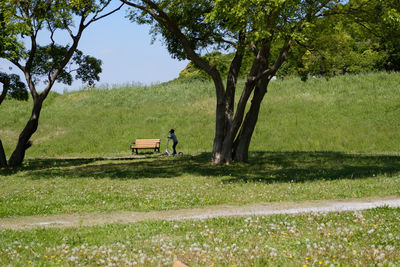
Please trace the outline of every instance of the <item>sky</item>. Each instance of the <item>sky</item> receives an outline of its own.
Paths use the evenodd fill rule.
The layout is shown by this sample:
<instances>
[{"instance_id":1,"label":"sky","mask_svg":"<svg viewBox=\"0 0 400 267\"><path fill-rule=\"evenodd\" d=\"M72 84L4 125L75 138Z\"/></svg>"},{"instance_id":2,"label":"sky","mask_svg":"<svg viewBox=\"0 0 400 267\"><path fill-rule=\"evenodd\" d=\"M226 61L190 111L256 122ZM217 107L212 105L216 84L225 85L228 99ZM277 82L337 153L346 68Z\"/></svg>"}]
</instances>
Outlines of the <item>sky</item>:
<instances>
[{"instance_id":1,"label":"sky","mask_svg":"<svg viewBox=\"0 0 400 267\"><path fill-rule=\"evenodd\" d=\"M96 82L96 86L116 86L131 83L148 85L168 81L173 79L179 76L179 72L184 69L189 61L180 61L172 59L165 46L158 40L152 45L148 25L138 25L129 21L126 17L126 7L124 9L92 24L84 31L78 47L83 53L97 58L102 60L102 72L100 75L100 81ZM71 86L60 84L55 84L52 90L58 92L78 90L84 86L81 81L75 81ZM3 59L0 63L0 71L9 72L9 64ZM18 74L23 73L14 66L12 72ZM118 1L113 1L115 6ZM41 91L39 86L38 91Z\"/></svg>"}]
</instances>

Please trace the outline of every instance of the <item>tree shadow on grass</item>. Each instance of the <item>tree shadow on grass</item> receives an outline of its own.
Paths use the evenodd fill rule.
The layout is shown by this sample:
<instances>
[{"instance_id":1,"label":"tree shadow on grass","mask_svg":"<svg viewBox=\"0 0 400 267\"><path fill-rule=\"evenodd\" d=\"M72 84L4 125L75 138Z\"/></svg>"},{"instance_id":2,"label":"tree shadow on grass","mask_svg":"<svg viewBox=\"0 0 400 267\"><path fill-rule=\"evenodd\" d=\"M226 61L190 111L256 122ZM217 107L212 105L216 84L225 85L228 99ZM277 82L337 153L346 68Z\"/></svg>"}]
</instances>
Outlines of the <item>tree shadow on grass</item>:
<instances>
[{"instance_id":1,"label":"tree shadow on grass","mask_svg":"<svg viewBox=\"0 0 400 267\"><path fill-rule=\"evenodd\" d=\"M117 158L113 160L101 158L77 159L39 159L28 161L25 166L14 170L12 169L7 171L9 175L22 171L28 171L25 176L35 179L50 179L55 177L68 178L92 178L131 179L162 178L174 178L184 176L195 176L217 178L226 183L235 183L258 182L266 183L287 182L301 182L317 180L354 179L367 178L382 174L390 176L400 174L400 156L386 155L352 154L336 152L264 152L259 151L250 153L250 163L235 163L229 166L223 165L211 165L211 153L203 153L195 156L175 157L153 157L145 159L136 159L122 160Z\"/></svg>"},{"instance_id":2,"label":"tree shadow on grass","mask_svg":"<svg viewBox=\"0 0 400 267\"><path fill-rule=\"evenodd\" d=\"M1 174L6 176L7 175L12 175L20 172L29 171L33 171L44 170L52 168L59 168L76 167L82 165L88 164L97 160L94 158L83 158L65 159L47 158L41 159L28 159L24 161L23 166L20 166L11 168L1 169Z\"/></svg>"},{"instance_id":3,"label":"tree shadow on grass","mask_svg":"<svg viewBox=\"0 0 400 267\"><path fill-rule=\"evenodd\" d=\"M252 157L253 161L249 164L249 170L255 170L251 173L243 173L243 176L237 175L231 178L225 179L224 182L262 182L266 183L285 182L301 182L317 180L354 179L368 178L380 175L384 175L391 176L400 174L400 156L386 155L355 154L336 152L258 152L252 152Z\"/></svg>"},{"instance_id":4,"label":"tree shadow on grass","mask_svg":"<svg viewBox=\"0 0 400 267\"><path fill-rule=\"evenodd\" d=\"M0 174L5 175L10 175L25 171L36 171L49 169L54 168L65 168L72 167L72 168L81 166L97 162L108 160L110 161L115 160L121 161L126 160L131 160L135 158L129 157L109 158L99 157L87 158L81 157L83 158L41 158L27 159L23 162L23 166L20 166L12 168L1 169Z\"/></svg>"}]
</instances>

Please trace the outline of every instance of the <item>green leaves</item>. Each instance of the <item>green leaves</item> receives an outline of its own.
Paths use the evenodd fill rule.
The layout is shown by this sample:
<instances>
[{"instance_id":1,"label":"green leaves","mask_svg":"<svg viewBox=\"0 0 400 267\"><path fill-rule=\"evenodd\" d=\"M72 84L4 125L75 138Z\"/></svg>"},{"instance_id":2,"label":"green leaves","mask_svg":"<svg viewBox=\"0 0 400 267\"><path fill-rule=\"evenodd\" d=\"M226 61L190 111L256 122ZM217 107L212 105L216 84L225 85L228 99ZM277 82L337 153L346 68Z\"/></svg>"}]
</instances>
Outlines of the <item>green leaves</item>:
<instances>
[{"instance_id":1,"label":"green leaves","mask_svg":"<svg viewBox=\"0 0 400 267\"><path fill-rule=\"evenodd\" d=\"M20 81L20 77L18 75L12 74L8 74L1 72L0 73L0 82L3 86L3 90L2 95L3 93L13 98L19 100L28 100L28 92L26 87L24 83ZM1 103L3 101L0 101L0 105Z\"/></svg>"},{"instance_id":2,"label":"green leaves","mask_svg":"<svg viewBox=\"0 0 400 267\"><path fill-rule=\"evenodd\" d=\"M7 6L5 1L0 2L0 58L15 59L22 57L22 52L24 49L23 42L17 38L17 34L22 34L26 33L27 28L20 23L16 23L13 17L15 10L8 5Z\"/></svg>"},{"instance_id":3,"label":"green leaves","mask_svg":"<svg viewBox=\"0 0 400 267\"><path fill-rule=\"evenodd\" d=\"M239 33L245 33L245 43L253 42L258 44L267 39L271 41L289 39L304 40L303 30L312 26L317 18L331 5L335 5L339 0L324 1L310 0L204 0L176 0L170 1L160 0L156 1L134 0L128 2L134 7L128 16L132 21L151 24L154 38L158 35L162 37L168 49L172 56L181 59L186 58L185 52L176 33L172 32L165 27L165 23L172 23L178 26L181 32L188 40L192 49L201 54L205 50L222 50L237 49ZM171 22L166 22L157 8L163 11ZM152 13L161 18L158 22Z\"/></svg>"},{"instance_id":4,"label":"green leaves","mask_svg":"<svg viewBox=\"0 0 400 267\"><path fill-rule=\"evenodd\" d=\"M397 10L394 8L390 8L386 10L385 9L385 14L383 18L383 21L388 25L399 31L400 29L400 12L397 8Z\"/></svg>"},{"instance_id":5,"label":"green leaves","mask_svg":"<svg viewBox=\"0 0 400 267\"><path fill-rule=\"evenodd\" d=\"M1 42L0 53L1 58L7 59L17 66L28 77L32 78L34 83L41 81L51 86L46 91L46 95L50 89L52 84L56 81L71 85L73 78L82 80L85 82L99 80L99 74L101 70L101 61L86 55L76 49L83 30L91 23L111 14L115 11L105 14L104 10L110 2L110 0L14 0L2 1L0 3L0 38ZM61 30L71 37L72 44L64 45L58 43L57 35ZM28 47L24 47L24 42L31 43ZM41 33L40 44L37 37ZM33 85L31 90L36 91Z\"/></svg>"},{"instance_id":6,"label":"green leaves","mask_svg":"<svg viewBox=\"0 0 400 267\"><path fill-rule=\"evenodd\" d=\"M331 76L352 73L366 72L384 69L384 63L388 56L375 36L366 33L363 27L356 23L351 19L345 16L327 16L329 17L319 19L313 27L305 31L304 38L300 46L294 47L289 62L284 68L288 68L290 65L296 69L293 73L298 73L303 79L307 79L307 75L331 77Z\"/></svg>"},{"instance_id":7,"label":"green leaves","mask_svg":"<svg viewBox=\"0 0 400 267\"><path fill-rule=\"evenodd\" d=\"M372 0L368 1L364 0L352 0L342 7L343 12L353 17L367 32L366 34L372 35L379 40L381 47L388 55L388 60L384 67L388 70L393 70L400 71L400 0Z\"/></svg>"},{"instance_id":8,"label":"green leaves","mask_svg":"<svg viewBox=\"0 0 400 267\"><path fill-rule=\"evenodd\" d=\"M57 82L71 85L73 80L73 73L76 73L75 79L80 79L84 82L91 82L100 80L99 75L102 71L101 66L102 61L84 54L80 51L76 50L68 65L68 67L61 70L57 78ZM50 45L38 47L33 63L33 67L32 71L33 77L37 80L44 76L52 75L58 69L60 65L65 59L69 50L70 46Z\"/></svg>"},{"instance_id":9,"label":"green leaves","mask_svg":"<svg viewBox=\"0 0 400 267\"><path fill-rule=\"evenodd\" d=\"M76 73L75 79L79 79L85 82L93 83L95 81L99 81L100 79L99 75L102 71L101 65L102 61L93 57L87 55L83 55L83 53L82 52L77 50L74 57L73 56L73 60L78 66Z\"/></svg>"}]
</instances>

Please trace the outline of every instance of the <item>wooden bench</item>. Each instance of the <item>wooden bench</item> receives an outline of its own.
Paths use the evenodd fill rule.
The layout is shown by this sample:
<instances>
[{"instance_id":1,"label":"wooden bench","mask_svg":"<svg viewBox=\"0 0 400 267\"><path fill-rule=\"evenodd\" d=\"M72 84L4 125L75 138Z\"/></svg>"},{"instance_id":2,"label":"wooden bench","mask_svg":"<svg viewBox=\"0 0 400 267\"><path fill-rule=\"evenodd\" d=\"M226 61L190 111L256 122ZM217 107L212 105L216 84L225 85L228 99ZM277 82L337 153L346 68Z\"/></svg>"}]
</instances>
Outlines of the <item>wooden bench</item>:
<instances>
[{"instance_id":1,"label":"wooden bench","mask_svg":"<svg viewBox=\"0 0 400 267\"><path fill-rule=\"evenodd\" d=\"M130 144L130 148L132 149L132 154L134 154L135 150L137 155L138 153L138 149L153 149L155 153L156 151L160 152L160 147L161 139L136 139L135 142L134 142Z\"/></svg>"}]
</instances>

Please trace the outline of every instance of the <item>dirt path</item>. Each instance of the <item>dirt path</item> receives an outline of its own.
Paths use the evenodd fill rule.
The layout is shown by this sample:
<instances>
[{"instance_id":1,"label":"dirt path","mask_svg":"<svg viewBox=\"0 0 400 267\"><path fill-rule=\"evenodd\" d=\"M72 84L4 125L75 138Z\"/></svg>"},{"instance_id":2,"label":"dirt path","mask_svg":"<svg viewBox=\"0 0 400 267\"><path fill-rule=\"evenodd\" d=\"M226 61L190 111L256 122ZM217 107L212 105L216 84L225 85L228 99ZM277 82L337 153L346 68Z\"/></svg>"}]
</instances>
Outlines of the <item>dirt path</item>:
<instances>
[{"instance_id":1,"label":"dirt path","mask_svg":"<svg viewBox=\"0 0 400 267\"><path fill-rule=\"evenodd\" d=\"M323 201L290 202L268 203L262 203L240 206L233 206L225 205L191 209L172 210L166 211L138 212L131 212L121 211L105 213L69 214L64 214L45 216L31 216L0 219L0 229L11 229L15 230L24 229L29 229L37 227L69 227L88 226L117 223L120 224L126 224L149 220L177 220L204 219L217 217L244 216L256 215L261 216L276 214L292 214L316 212L330 212L351 211L369 209L383 206L394 207L400 207L400 198L393 197L391 198L374 198L336 201L329 200Z\"/></svg>"}]
</instances>

